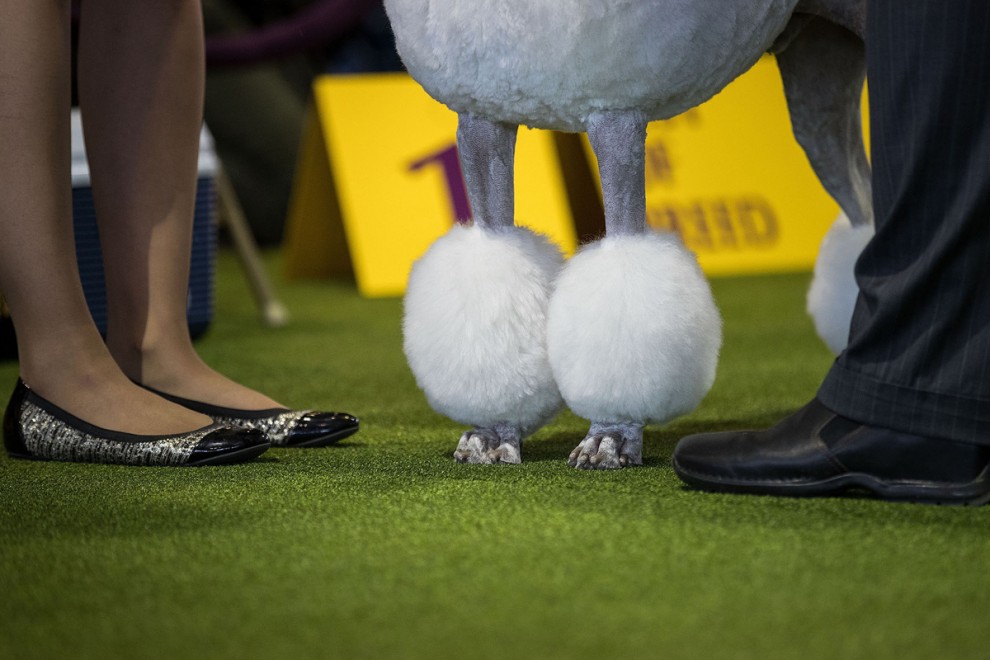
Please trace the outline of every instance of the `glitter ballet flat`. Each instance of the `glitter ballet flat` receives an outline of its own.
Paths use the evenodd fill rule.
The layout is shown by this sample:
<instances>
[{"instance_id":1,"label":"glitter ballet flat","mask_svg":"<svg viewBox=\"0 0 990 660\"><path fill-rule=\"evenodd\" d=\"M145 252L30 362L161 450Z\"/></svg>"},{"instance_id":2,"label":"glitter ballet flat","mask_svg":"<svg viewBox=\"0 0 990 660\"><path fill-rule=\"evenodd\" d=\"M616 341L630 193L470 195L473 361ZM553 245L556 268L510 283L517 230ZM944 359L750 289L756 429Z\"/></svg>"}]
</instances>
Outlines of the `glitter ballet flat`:
<instances>
[{"instance_id":1,"label":"glitter ballet flat","mask_svg":"<svg viewBox=\"0 0 990 660\"><path fill-rule=\"evenodd\" d=\"M27 459L156 466L201 466L241 462L257 457L269 448L270 444L262 433L250 429L234 428L216 423L188 433L169 435L139 435L103 429L79 419L36 394L19 378L4 416L3 431L5 449L11 457Z\"/></svg>"},{"instance_id":2,"label":"glitter ballet flat","mask_svg":"<svg viewBox=\"0 0 990 660\"><path fill-rule=\"evenodd\" d=\"M211 417L219 423L246 428L256 429L262 432L273 446L304 448L320 447L333 444L357 432L359 428L359 420L354 416L344 413L304 410L300 411L283 408L248 410L222 407L169 394L144 386L149 390L168 400Z\"/></svg>"}]
</instances>

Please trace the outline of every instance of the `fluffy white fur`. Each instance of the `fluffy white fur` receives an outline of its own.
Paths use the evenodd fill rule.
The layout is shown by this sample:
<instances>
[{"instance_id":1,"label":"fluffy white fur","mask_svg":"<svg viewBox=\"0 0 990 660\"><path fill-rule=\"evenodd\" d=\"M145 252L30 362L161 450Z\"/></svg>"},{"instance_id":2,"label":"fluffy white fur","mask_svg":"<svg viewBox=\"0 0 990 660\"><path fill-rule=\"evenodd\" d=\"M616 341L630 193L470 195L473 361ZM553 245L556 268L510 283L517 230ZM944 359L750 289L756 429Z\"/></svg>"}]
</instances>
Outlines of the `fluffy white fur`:
<instances>
[{"instance_id":1,"label":"fluffy white fur","mask_svg":"<svg viewBox=\"0 0 990 660\"><path fill-rule=\"evenodd\" d=\"M873 225L852 226L845 214L840 214L823 239L814 269L814 276L807 295L807 310L813 320L817 333L832 352L837 355L847 346L849 328L858 291L854 276L855 263L865 246L874 235Z\"/></svg>"},{"instance_id":2,"label":"fluffy white fur","mask_svg":"<svg viewBox=\"0 0 990 660\"><path fill-rule=\"evenodd\" d=\"M595 111L636 107L652 119L674 116L709 98L758 60L785 26L797 0L615 0L386 0L385 5L395 32L397 49L412 76L434 97L458 112L470 112L508 123L583 132L586 117Z\"/></svg>"},{"instance_id":3,"label":"fluffy white fur","mask_svg":"<svg viewBox=\"0 0 990 660\"><path fill-rule=\"evenodd\" d=\"M650 232L644 235L608 237L583 249L568 262L561 274L551 301L547 326L549 357L560 390L569 407L577 414L597 422L663 422L695 409L714 381L721 340L721 318L697 261L674 234Z\"/></svg>"},{"instance_id":4,"label":"fluffy white fur","mask_svg":"<svg viewBox=\"0 0 990 660\"><path fill-rule=\"evenodd\" d=\"M543 237L519 226L495 233L473 226L455 226L435 243L413 267L405 296L404 349L413 373L434 409L459 422L485 428L503 425L514 426L526 434L541 426L561 408L562 402L548 362L546 348L546 314L552 286L563 260L559 250Z\"/></svg>"}]
</instances>

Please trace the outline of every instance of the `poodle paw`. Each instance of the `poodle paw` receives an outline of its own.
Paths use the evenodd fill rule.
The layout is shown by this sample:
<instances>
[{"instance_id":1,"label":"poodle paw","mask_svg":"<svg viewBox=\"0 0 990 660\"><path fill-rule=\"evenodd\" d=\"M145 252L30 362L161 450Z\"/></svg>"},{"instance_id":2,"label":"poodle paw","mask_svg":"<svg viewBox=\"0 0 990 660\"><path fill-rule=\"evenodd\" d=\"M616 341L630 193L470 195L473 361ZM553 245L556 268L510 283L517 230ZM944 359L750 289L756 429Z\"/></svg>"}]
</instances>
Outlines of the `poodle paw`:
<instances>
[{"instance_id":1,"label":"poodle paw","mask_svg":"<svg viewBox=\"0 0 990 660\"><path fill-rule=\"evenodd\" d=\"M509 429L498 429L476 428L463 434L453 455L456 460L461 463L484 464L496 464L500 463L513 464L521 464L521 441L519 433Z\"/></svg>"},{"instance_id":2,"label":"poodle paw","mask_svg":"<svg viewBox=\"0 0 990 660\"><path fill-rule=\"evenodd\" d=\"M633 465L642 465L642 425L631 423L606 424L593 422L587 436L570 454L568 464L574 468L591 470L618 469Z\"/></svg>"}]
</instances>

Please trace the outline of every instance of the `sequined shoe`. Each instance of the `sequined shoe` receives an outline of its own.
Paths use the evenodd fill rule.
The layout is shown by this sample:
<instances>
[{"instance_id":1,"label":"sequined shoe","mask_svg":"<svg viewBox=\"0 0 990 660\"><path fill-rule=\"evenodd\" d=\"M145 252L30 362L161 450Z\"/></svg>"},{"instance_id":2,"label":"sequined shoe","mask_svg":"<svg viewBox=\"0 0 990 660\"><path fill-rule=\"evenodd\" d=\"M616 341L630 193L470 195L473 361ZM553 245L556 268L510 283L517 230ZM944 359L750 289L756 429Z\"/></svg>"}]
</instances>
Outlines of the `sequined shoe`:
<instances>
[{"instance_id":1,"label":"sequined shoe","mask_svg":"<svg viewBox=\"0 0 990 660\"><path fill-rule=\"evenodd\" d=\"M11 457L27 459L154 466L200 466L242 462L257 457L269 448L270 444L261 432L214 423L189 433L170 435L139 435L103 429L79 419L33 392L22 380L19 379L5 413L3 427L5 449Z\"/></svg>"},{"instance_id":2,"label":"sequined shoe","mask_svg":"<svg viewBox=\"0 0 990 660\"><path fill-rule=\"evenodd\" d=\"M333 444L359 431L359 419L346 413L322 412L307 410L297 411L284 408L277 408L258 410L248 410L222 407L169 394L144 386L148 390L168 400L211 417L218 422L227 425L260 430L273 446L313 448Z\"/></svg>"}]
</instances>

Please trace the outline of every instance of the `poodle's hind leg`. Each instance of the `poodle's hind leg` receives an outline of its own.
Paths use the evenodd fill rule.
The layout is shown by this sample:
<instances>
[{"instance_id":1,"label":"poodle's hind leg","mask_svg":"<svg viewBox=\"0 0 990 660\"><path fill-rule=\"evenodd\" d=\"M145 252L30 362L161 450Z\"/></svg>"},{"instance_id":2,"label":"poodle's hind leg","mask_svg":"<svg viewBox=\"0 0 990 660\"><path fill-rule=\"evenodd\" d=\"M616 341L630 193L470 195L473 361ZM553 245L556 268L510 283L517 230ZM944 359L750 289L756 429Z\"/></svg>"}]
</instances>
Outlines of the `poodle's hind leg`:
<instances>
[{"instance_id":1,"label":"poodle's hind leg","mask_svg":"<svg viewBox=\"0 0 990 660\"><path fill-rule=\"evenodd\" d=\"M593 422L586 437L571 453L568 460L570 466L581 469L614 469L642 465L643 425L638 423L616 423L610 424Z\"/></svg>"},{"instance_id":2,"label":"poodle's hind leg","mask_svg":"<svg viewBox=\"0 0 990 660\"><path fill-rule=\"evenodd\" d=\"M871 193L871 173L863 142L860 105L865 75L865 51L861 36L822 17L804 18L804 24L795 23L792 38L776 53L795 135L822 184L844 211L835 221L821 244L807 298L807 309L822 340L836 355L845 348L858 289L852 267L874 233Z\"/></svg>"},{"instance_id":3,"label":"poodle's hind leg","mask_svg":"<svg viewBox=\"0 0 990 660\"><path fill-rule=\"evenodd\" d=\"M795 137L805 152L813 169L824 187L838 203L853 226L872 225L871 173L864 144L861 122L861 100L866 72L865 49L861 38L848 30L823 18L816 17L807 21L776 55Z\"/></svg>"}]
</instances>

